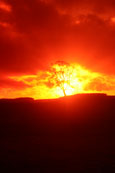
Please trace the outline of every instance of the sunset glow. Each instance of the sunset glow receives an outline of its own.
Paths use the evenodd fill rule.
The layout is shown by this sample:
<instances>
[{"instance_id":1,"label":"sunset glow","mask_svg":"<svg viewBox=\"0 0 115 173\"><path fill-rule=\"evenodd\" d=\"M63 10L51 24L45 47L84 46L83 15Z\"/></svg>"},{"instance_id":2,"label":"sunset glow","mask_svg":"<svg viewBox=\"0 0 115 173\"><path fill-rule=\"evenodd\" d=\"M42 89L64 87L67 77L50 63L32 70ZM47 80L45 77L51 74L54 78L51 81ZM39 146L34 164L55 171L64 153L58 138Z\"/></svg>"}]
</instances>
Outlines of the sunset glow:
<instances>
[{"instance_id":1,"label":"sunset glow","mask_svg":"<svg viewBox=\"0 0 115 173\"><path fill-rule=\"evenodd\" d=\"M73 95L79 93L105 93L109 95L115 95L115 3L111 0L102 0L104 1L94 0L83 1L77 0L40 0L26 1L22 0L18 1L4 0L0 0L0 15L1 13L0 22L0 98L32 97L36 99L45 99L58 98L67 95ZM62 70L61 74L58 70ZM58 65L60 61L62 64Z\"/></svg>"},{"instance_id":2,"label":"sunset glow","mask_svg":"<svg viewBox=\"0 0 115 173\"><path fill-rule=\"evenodd\" d=\"M66 95L72 95L80 93L105 93L111 95L115 95L115 79L112 75L111 77L100 73L93 72L83 67L78 64L68 64L62 61L60 65L57 61L47 69L42 71L38 71L36 75L31 75L11 76L7 77L12 81L17 82L17 85L21 83L26 86L22 89L18 88L2 88L1 90L0 97L2 98L6 98L27 97L31 97L35 99L47 99L58 98L64 96L63 89L64 88Z\"/></svg>"},{"instance_id":3,"label":"sunset glow","mask_svg":"<svg viewBox=\"0 0 115 173\"><path fill-rule=\"evenodd\" d=\"M109 173L114 172L115 154L114 150L115 146L114 134L115 130L114 122L115 116L115 0L0 0L0 129L1 135L0 144L1 142L0 153L1 158L0 162L1 168L5 172L34 172L55 173L68 172L85 173L106 172L105 169Z\"/></svg>"}]
</instances>

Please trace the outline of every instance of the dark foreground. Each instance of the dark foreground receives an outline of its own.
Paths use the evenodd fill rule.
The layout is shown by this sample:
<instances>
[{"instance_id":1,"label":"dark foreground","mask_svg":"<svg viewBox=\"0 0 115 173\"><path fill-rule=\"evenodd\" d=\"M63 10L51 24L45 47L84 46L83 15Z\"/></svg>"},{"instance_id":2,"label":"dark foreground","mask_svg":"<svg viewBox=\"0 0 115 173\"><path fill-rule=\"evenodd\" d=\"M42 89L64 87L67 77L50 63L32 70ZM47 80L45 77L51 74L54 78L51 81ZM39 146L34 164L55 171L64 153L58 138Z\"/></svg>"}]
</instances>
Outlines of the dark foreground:
<instances>
[{"instance_id":1,"label":"dark foreground","mask_svg":"<svg viewBox=\"0 0 115 173\"><path fill-rule=\"evenodd\" d=\"M0 100L0 168L0 172L16 172L14 173L23 172L29 172L34 173L38 172L43 173L58 173L63 172L76 173L87 172L96 173L109 172L107 173L115 172L115 97L112 97L104 95L79 95L66 98L54 100L47 101L35 101L31 99L2 100Z\"/></svg>"}]
</instances>

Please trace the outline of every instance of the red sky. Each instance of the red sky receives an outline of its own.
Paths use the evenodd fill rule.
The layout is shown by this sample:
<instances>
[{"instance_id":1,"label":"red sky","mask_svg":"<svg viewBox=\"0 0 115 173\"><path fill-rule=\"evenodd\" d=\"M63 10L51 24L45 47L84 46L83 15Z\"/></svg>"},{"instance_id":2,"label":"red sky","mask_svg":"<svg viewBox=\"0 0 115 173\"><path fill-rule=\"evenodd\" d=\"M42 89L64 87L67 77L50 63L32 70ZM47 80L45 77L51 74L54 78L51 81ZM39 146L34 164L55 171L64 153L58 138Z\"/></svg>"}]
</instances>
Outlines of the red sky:
<instances>
[{"instance_id":1,"label":"red sky","mask_svg":"<svg viewBox=\"0 0 115 173\"><path fill-rule=\"evenodd\" d=\"M75 62L95 72L102 73L106 75L115 76L115 0L25 0L0 0L0 83L1 89L6 88L19 88L23 90L23 88L28 87L23 82L19 82L8 79L8 76L26 75L35 74L40 70L46 69L47 65L58 60L63 60L69 62Z\"/></svg>"}]
</instances>

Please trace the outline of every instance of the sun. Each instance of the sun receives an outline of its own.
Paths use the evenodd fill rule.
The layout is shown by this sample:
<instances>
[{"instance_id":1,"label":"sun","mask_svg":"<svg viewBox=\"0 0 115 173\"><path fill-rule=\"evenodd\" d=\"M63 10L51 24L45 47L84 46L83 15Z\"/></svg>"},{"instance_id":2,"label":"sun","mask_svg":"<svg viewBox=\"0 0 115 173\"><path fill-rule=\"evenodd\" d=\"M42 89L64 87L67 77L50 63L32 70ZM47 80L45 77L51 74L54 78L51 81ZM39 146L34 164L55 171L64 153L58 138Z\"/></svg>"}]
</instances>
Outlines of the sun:
<instances>
[{"instance_id":1,"label":"sun","mask_svg":"<svg viewBox=\"0 0 115 173\"><path fill-rule=\"evenodd\" d=\"M68 63L66 63L62 61L57 61L56 63L51 66L49 72L49 76L50 76L48 80L49 80L51 84L52 82L53 87L55 87L56 89L56 87L60 88L63 92L63 96L71 95L75 93L75 89L78 88L79 91L83 89L83 85L82 83L77 76L77 71L75 67L73 66L75 65L71 65Z\"/></svg>"},{"instance_id":2,"label":"sun","mask_svg":"<svg viewBox=\"0 0 115 173\"><path fill-rule=\"evenodd\" d=\"M35 99L52 99L82 93L105 93L109 95L115 95L115 77L113 76L110 77L100 73L91 71L92 70L88 69L81 65L76 63L69 63L62 61L56 61L55 63L51 63L47 68L43 70L39 70L33 75L34 74L15 76L9 76L8 79L9 79L20 84L21 82L26 87L22 89L21 90L17 88L15 90L14 88L2 89L0 97L7 98L27 97L31 97Z\"/></svg>"}]
</instances>

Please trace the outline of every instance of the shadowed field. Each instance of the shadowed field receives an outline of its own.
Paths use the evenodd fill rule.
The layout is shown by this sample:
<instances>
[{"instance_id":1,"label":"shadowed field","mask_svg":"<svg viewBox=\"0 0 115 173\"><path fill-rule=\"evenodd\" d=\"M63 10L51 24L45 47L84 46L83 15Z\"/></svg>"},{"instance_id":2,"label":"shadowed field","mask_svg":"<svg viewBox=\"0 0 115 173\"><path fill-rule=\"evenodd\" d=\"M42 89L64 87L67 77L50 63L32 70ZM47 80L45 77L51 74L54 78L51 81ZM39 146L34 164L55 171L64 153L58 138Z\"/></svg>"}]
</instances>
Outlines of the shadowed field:
<instances>
[{"instance_id":1,"label":"shadowed field","mask_svg":"<svg viewBox=\"0 0 115 173\"><path fill-rule=\"evenodd\" d=\"M115 172L115 111L115 96L107 96L103 94L85 94L83 95L79 95L71 96L54 100L39 100L35 101L31 99L27 98L23 99L5 100L4 99L0 100L0 166L1 172L10 172L8 171L17 172L49 172L53 173L66 172L90 172L94 173L111 172Z\"/></svg>"}]
</instances>

